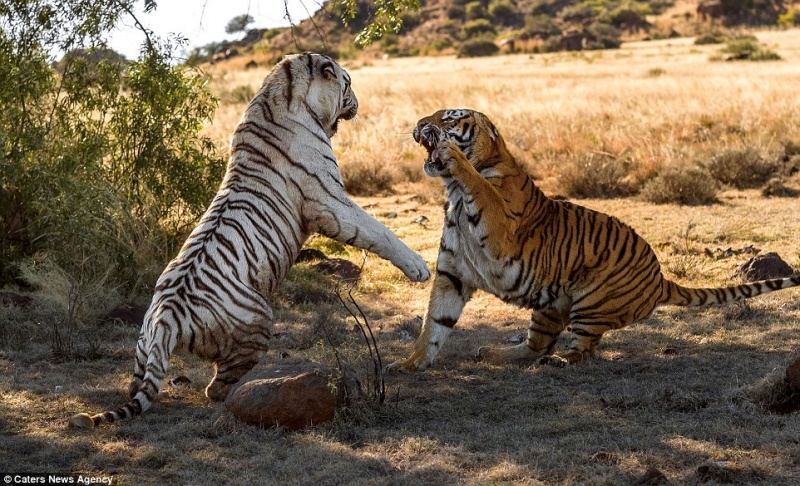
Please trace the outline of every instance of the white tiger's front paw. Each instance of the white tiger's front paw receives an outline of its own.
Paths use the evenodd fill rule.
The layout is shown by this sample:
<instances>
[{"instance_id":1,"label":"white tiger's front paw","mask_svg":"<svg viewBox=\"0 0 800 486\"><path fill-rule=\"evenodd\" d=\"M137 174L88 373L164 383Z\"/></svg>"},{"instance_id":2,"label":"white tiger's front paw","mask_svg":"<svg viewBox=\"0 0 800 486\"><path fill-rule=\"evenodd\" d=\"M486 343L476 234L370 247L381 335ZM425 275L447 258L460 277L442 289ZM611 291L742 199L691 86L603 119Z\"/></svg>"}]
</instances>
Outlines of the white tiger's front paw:
<instances>
[{"instance_id":1,"label":"white tiger's front paw","mask_svg":"<svg viewBox=\"0 0 800 486\"><path fill-rule=\"evenodd\" d=\"M411 281L418 282L426 281L430 278L431 273L425 261L417 254L412 252L409 259L397 265Z\"/></svg>"}]
</instances>

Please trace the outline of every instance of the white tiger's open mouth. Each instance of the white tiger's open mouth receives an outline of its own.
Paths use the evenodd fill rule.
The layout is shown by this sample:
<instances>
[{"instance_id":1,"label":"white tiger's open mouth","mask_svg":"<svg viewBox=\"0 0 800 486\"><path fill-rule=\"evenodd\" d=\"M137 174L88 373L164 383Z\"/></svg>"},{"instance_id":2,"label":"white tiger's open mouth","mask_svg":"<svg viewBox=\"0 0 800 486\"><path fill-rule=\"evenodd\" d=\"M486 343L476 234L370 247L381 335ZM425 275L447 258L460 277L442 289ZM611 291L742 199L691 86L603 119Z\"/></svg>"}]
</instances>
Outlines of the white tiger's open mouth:
<instances>
[{"instance_id":1,"label":"white tiger's open mouth","mask_svg":"<svg viewBox=\"0 0 800 486\"><path fill-rule=\"evenodd\" d=\"M341 112L337 118L334 121L332 125L332 133L335 134L338 132L338 128L340 120L350 120L354 118L357 114L357 105L351 105L347 111Z\"/></svg>"}]
</instances>

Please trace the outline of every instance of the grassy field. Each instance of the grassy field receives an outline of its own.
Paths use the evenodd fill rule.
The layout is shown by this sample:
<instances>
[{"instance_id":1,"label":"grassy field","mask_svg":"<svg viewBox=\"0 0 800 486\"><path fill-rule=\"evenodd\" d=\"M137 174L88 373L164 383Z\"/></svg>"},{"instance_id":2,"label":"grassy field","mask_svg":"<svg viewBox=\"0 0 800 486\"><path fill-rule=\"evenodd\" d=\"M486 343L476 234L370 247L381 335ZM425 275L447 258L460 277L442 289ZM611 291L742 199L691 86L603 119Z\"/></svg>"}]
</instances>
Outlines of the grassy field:
<instances>
[{"instance_id":1,"label":"grassy field","mask_svg":"<svg viewBox=\"0 0 800 486\"><path fill-rule=\"evenodd\" d=\"M0 334L0 472L90 472L111 475L121 484L646 484L783 484L800 483L800 423L796 416L768 412L753 398L755 387L800 347L800 290L788 290L736 305L703 309L662 308L644 322L605 335L597 359L568 368L491 366L472 359L477 347L507 342L526 330L529 314L481 292L472 300L432 369L418 375L386 375L387 399L384 408L354 410L330 424L295 433L257 429L237 422L220 404L210 403L201 392L212 374L209 366L189 356L172 359L170 376L187 375L193 383L174 390L141 418L87 432L67 429L67 419L75 412L103 410L124 402L138 328L114 324L81 327L74 332L84 359L53 359L53 330L66 324L52 320L53 307L68 305L67 299L38 300L32 309L0 308L0 319L14 317L25 325ZM441 229L443 196L439 182L425 178L420 168L424 153L409 136L417 119L443 107L471 107L487 113L548 194L564 194L576 166L595 156L627 161L628 177L639 184L666 167L699 164L726 150L749 148L775 158L800 134L800 100L794 89L800 77L800 30L758 33L758 37L785 60L762 63L710 62L720 46L695 46L687 39L627 44L617 51L457 60L450 57L346 62L362 107L358 118L342 125L334 143L349 188L359 203L431 263L435 261ZM796 268L800 267L800 199L763 197L759 189L719 188L717 204L701 206L653 205L638 197L582 200L578 203L618 216L652 244L667 274L685 286L726 285L749 254L716 259L705 252L754 245L763 253L775 251ZM328 338L357 360L359 351L351 318L334 299L292 305L308 288L308 267L301 263L275 297L276 335L267 362L331 360ZM385 363L408 353L417 317L425 312L430 284L410 284L389 263L368 255L356 296L375 331ZM248 98L260 84L267 70L238 70L234 64L213 66L213 82L224 103L208 132L224 146ZM310 245L361 264L364 254L318 237ZM313 283L324 288L332 283L321 278ZM797 174L786 183L799 187Z\"/></svg>"}]
</instances>

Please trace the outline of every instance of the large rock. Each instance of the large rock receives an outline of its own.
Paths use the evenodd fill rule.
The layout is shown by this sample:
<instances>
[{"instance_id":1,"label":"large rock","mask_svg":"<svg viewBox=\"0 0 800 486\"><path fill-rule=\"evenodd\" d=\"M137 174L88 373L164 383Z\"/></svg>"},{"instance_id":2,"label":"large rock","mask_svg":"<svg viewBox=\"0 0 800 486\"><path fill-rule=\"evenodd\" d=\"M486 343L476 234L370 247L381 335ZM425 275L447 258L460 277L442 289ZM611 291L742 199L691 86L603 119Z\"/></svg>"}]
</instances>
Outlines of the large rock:
<instances>
[{"instance_id":1,"label":"large rock","mask_svg":"<svg viewBox=\"0 0 800 486\"><path fill-rule=\"evenodd\" d=\"M776 253L772 252L751 258L740 267L737 272L744 280L749 282L769 279L782 278L790 276L794 273L793 268L789 265Z\"/></svg>"},{"instance_id":2,"label":"large rock","mask_svg":"<svg viewBox=\"0 0 800 486\"><path fill-rule=\"evenodd\" d=\"M245 376L230 393L225 401L226 408L238 419L248 424L264 427L278 426L287 430L292 431L333 420L337 406L345 397L338 396L335 390L351 389L355 383L351 380L347 383L336 383L331 371L320 365L288 365L253 371Z\"/></svg>"}]
</instances>

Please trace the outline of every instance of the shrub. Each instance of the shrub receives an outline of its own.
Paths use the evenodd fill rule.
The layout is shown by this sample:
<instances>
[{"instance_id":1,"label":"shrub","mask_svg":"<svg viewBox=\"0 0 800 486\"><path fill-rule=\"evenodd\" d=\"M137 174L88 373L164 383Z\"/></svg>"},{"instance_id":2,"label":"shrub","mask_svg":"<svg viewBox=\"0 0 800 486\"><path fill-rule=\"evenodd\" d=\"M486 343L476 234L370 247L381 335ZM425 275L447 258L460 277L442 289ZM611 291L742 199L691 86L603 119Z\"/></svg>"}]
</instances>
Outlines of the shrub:
<instances>
[{"instance_id":1,"label":"shrub","mask_svg":"<svg viewBox=\"0 0 800 486\"><path fill-rule=\"evenodd\" d=\"M752 36L745 36L729 41L726 46L720 52L724 54L728 54L724 59L728 61L735 60L763 61L776 60L782 59L778 54L768 49L761 44Z\"/></svg>"},{"instance_id":2,"label":"shrub","mask_svg":"<svg viewBox=\"0 0 800 486\"><path fill-rule=\"evenodd\" d=\"M800 191L786 185L782 177L776 177L769 180L766 185L762 189L761 194L765 197L796 197L800 196Z\"/></svg>"},{"instance_id":3,"label":"shrub","mask_svg":"<svg viewBox=\"0 0 800 486\"><path fill-rule=\"evenodd\" d=\"M525 31L532 36L537 36L543 39L546 39L553 36L559 36L561 33L561 28L553 22L551 18L545 15L538 15L536 16L529 16L525 17Z\"/></svg>"},{"instance_id":4,"label":"shrub","mask_svg":"<svg viewBox=\"0 0 800 486\"><path fill-rule=\"evenodd\" d=\"M250 102L255 95L255 89L249 85L239 85L231 90L221 93L220 97L223 102L234 104L246 104Z\"/></svg>"},{"instance_id":5,"label":"shrub","mask_svg":"<svg viewBox=\"0 0 800 486\"><path fill-rule=\"evenodd\" d=\"M459 5L451 5L447 10L447 18L454 20L465 20L466 16L466 11L464 7Z\"/></svg>"},{"instance_id":6,"label":"shrub","mask_svg":"<svg viewBox=\"0 0 800 486\"><path fill-rule=\"evenodd\" d=\"M0 284L13 277L15 265L35 257L62 269L71 280L83 281L110 276L108 285L124 285L128 291L154 282L151 265L162 266L173 255L186 231L195 223L217 189L226 165L209 139L199 136L203 126L212 116L217 102L208 90L203 74L174 64L171 53L174 46L154 40L146 46L140 59L120 69L120 63L92 43L114 25L120 11L117 0L96 0L88 11L82 2L37 0L7 3L5 12L9 28L0 30L0 120L0 223L13 229L13 240L0 236ZM61 63L59 73L51 69L44 52L77 51L104 55L71 55Z\"/></svg>"},{"instance_id":7,"label":"shrub","mask_svg":"<svg viewBox=\"0 0 800 486\"><path fill-rule=\"evenodd\" d=\"M632 162L626 160L607 156L590 156L578 160L566 167L558 177L559 183L568 196L582 198L610 198L630 196L636 193L638 189L630 176Z\"/></svg>"},{"instance_id":8,"label":"shrub","mask_svg":"<svg viewBox=\"0 0 800 486\"><path fill-rule=\"evenodd\" d=\"M499 51L499 47L494 42L487 40L469 40L460 45L457 52L457 57L480 57L491 56L495 54Z\"/></svg>"},{"instance_id":9,"label":"shrub","mask_svg":"<svg viewBox=\"0 0 800 486\"><path fill-rule=\"evenodd\" d=\"M521 24L521 17L513 6L506 0L494 0L489 5L488 12L492 19L497 23L506 26L515 26Z\"/></svg>"},{"instance_id":10,"label":"shrub","mask_svg":"<svg viewBox=\"0 0 800 486\"><path fill-rule=\"evenodd\" d=\"M784 28L787 28L800 25L800 14L798 10L794 9L790 9L785 13L780 15L777 21L777 25Z\"/></svg>"},{"instance_id":11,"label":"shrub","mask_svg":"<svg viewBox=\"0 0 800 486\"><path fill-rule=\"evenodd\" d=\"M395 176L391 171L387 171L385 166L371 161L353 161L342 165L341 168L342 177L346 191L350 194L356 196L372 196L382 194L390 193L395 180Z\"/></svg>"},{"instance_id":12,"label":"shrub","mask_svg":"<svg viewBox=\"0 0 800 486\"><path fill-rule=\"evenodd\" d=\"M710 175L706 170L695 166L687 167L670 167L663 170L654 178L646 182L640 194L641 198L651 203L660 204L703 205L717 202L718 183Z\"/></svg>"},{"instance_id":13,"label":"shrub","mask_svg":"<svg viewBox=\"0 0 800 486\"><path fill-rule=\"evenodd\" d=\"M479 1L473 1L465 5L466 18L470 20L482 19L486 18L488 14L483 4Z\"/></svg>"},{"instance_id":14,"label":"shrub","mask_svg":"<svg viewBox=\"0 0 800 486\"><path fill-rule=\"evenodd\" d=\"M586 30L588 41L586 47L588 49L615 49L620 47L621 43L621 34L620 30L611 25L597 22L589 26Z\"/></svg>"},{"instance_id":15,"label":"shrub","mask_svg":"<svg viewBox=\"0 0 800 486\"><path fill-rule=\"evenodd\" d=\"M467 39L472 39L488 35L493 36L497 34L492 24L487 19L477 19L465 23L461 30L462 38Z\"/></svg>"},{"instance_id":16,"label":"shrub","mask_svg":"<svg viewBox=\"0 0 800 486\"><path fill-rule=\"evenodd\" d=\"M711 30L713 31L706 32L696 37L694 44L698 45L721 44L727 40L727 36L723 33L716 30Z\"/></svg>"},{"instance_id":17,"label":"shrub","mask_svg":"<svg viewBox=\"0 0 800 486\"><path fill-rule=\"evenodd\" d=\"M776 161L767 159L755 148L750 147L743 149L736 149L728 150L716 155L712 156L705 166L711 176L718 181L740 189L752 188L760 186L779 171L779 165Z\"/></svg>"},{"instance_id":18,"label":"shrub","mask_svg":"<svg viewBox=\"0 0 800 486\"><path fill-rule=\"evenodd\" d=\"M603 6L595 4L591 2L583 2L576 5L565 8L559 12L559 16L562 18L564 22L578 24L587 22L596 17L605 10Z\"/></svg>"}]
</instances>

